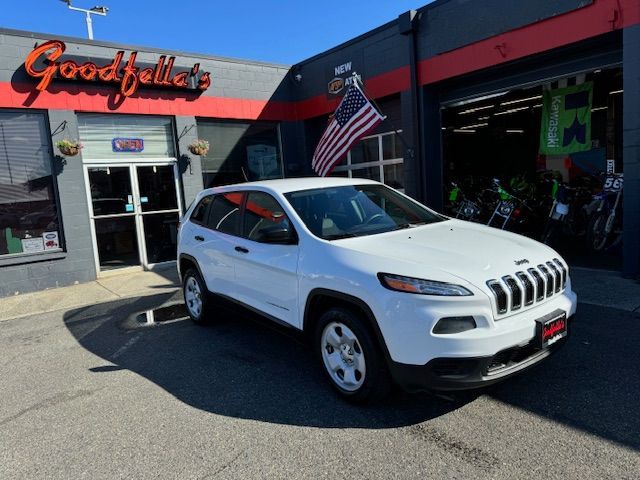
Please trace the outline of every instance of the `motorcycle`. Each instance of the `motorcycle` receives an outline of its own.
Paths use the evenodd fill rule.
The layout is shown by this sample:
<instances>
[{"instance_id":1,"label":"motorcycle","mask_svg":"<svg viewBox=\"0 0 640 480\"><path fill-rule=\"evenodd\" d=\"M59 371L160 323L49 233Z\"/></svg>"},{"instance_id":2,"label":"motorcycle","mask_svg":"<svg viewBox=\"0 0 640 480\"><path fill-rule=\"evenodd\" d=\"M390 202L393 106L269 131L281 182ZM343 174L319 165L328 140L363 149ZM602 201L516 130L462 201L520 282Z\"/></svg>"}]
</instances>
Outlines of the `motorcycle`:
<instances>
[{"instance_id":1,"label":"motorcycle","mask_svg":"<svg viewBox=\"0 0 640 480\"><path fill-rule=\"evenodd\" d=\"M552 194L553 201L550 208L541 238L542 242L548 245L552 245L558 238L560 234L573 238L582 236L586 233L587 223L588 220L585 207L592 198L591 189L581 186L573 187L554 179L553 181Z\"/></svg>"},{"instance_id":2,"label":"motorcycle","mask_svg":"<svg viewBox=\"0 0 640 480\"><path fill-rule=\"evenodd\" d=\"M487 223L488 226L503 229L503 230L510 226L509 230L520 231L526 230L525 226L527 219L527 213L532 213L532 210L524 199L515 196L504 189L498 179L493 179L494 188L493 189L497 196L497 202L494 207L493 212Z\"/></svg>"},{"instance_id":3,"label":"motorcycle","mask_svg":"<svg viewBox=\"0 0 640 480\"><path fill-rule=\"evenodd\" d=\"M450 209L451 213L455 218L470 221L476 221L481 213L481 209L477 203L468 199L457 183L451 181L452 189L449 195Z\"/></svg>"},{"instance_id":4,"label":"motorcycle","mask_svg":"<svg viewBox=\"0 0 640 480\"><path fill-rule=\"evenodd\" d=\"M590 208L593 213L587 231L587 236L588 246L594 251L601 251L605 250L607 246L612 247L616 245L621 241L622 235L622 223L621 214L617 211L621 208L621 204L623 189L623 174L608 174L605 179L602 192L595 196Z\"/></svg>"}]
</instances>

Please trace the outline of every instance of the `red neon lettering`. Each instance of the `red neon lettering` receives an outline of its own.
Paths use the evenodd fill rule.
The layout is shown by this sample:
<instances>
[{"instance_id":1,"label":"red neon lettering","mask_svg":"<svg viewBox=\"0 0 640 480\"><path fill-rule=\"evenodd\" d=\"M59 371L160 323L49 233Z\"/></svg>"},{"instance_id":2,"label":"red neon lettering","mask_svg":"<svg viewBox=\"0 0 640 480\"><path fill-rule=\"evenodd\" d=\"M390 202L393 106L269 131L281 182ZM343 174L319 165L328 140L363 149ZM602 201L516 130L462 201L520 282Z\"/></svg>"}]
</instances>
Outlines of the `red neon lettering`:
<instances>
[{"instance_id":1,"label":"red neon lettering","mask_svg":"<svg viewBox=\"0 0 640 480\"><path fill-rule=\"evenodd\" d=\"M25 69L30 76L41 79L36 88L39 91L44 91L50 83L57 69L58 64L55 62L62 54L65 51L66 47L63 42L57 40L53 40L44 43L38 47L35 48L27 57L25 61ZM38 70L34 69L34 64L38 58L50 50L54 50L44 59L49 61L49 65L42 70Z\"/></svg>"},{"instance_id":2,"label":"red neon lettering","mask_svg":"<svg viewBox=\"0 0 640 480\"><path fill-rule=\"evenodd\" d=\"M209 88L210 84L211 84L210 73L208 72L204 72L201 76L198 82L198 89L199 89L203 91Z\"/></svg>"},{"instance_id":3,"label":"red neon lettering","mask_svg":"<svg viewBox=\"0 0 640 480\"><path fill-rule=\"evenodd\" d=\"M118 51L111 63L100 67L92 62L86 62L80 65L70 59L62 62L57 61L66 50L64 42L57 40L51 40L35 48L25 59L25 69L29 75L40 80L35 89L45 91L56 74L65 79L76 80L79 76L81 80L120 83L120 92L126 97L133 95L137 90L140 84L165 87L188 88L189 84L187 80L189 76L195 76L200 70L199 63L194 64L190 71L179 72L172 76L175 57L160 56L155 68L148 68L140 69L135 64L137 52L131 52L128 60L124 67L120 68L124 55L124 51ZM202 72L197 83L197 89L204 91L211 85L210 72ZM39 70L34 65L40 60L47 66Z\"/></svg>"},{"instance_id":4,"label":"red neon lettering","mask_svg":"<svg viewBox=\"0 0 640 480\"><path fill-rule=\"evenodd\" d=\"M140 83L144 84L145 85L151 85L152 83L153 69L149 68L145 68L140 71L139 76Z\"/></svg>"}]
</instances>

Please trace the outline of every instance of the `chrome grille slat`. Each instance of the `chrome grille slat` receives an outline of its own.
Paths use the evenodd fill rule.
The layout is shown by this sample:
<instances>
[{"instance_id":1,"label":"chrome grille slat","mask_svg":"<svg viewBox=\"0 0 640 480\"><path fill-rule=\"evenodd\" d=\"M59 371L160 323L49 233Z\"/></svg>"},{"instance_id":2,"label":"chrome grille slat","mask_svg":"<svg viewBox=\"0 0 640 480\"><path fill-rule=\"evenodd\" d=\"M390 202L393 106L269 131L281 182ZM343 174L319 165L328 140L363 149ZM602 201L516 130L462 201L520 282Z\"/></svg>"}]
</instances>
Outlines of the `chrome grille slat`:
<instances>
[{"instance_id":1,"label":"chrome grille slat","mask_svg":"<svg viewBox=\"0 0 640 480\"><path fill-rule=\"evenodd\" d=\"M522 305L522 292L518 284L513 277L509 276L504 276L502 279L507 286L511 293L511 310L514 311L520 309Z\"/></svg>"},{"instance_id":2,"label":"chrome grille slat","mask_svg":"<svg viewBox=\"0 0 640 480\"><path fill-rule=\"evenodd\" d=\"M488 281L487 285L493 293L496 300L496 304L498 313L503 314L507 312L507 294L498 280L493 279Z\"/></svg>"},{"instance_id":3,"label":"chrome grille slat","mask_svg":"<svg viewBox=\"0 0 640 480\"><path fill-rule=\"evenodd\" d=\"M554 288L555 293L559 293L562 287L561 284L561 273L553 262L549 261L550 262L546 262L548 267L549 267L553 274L555 279L554 283L555 285L555 290Z\"/></svg>"},{"instance_id":4,"label":"chrome grille slat","mask_svg":"<svg viewBox=\"0 0 640 480\"><path fill-rule=\"evenodd\" d=\"M562 288L563 290L566 286L567 278L568 274L567 270L565 267L558 258L555 258L554 261L555 263L561 271L562 283Z\"/></svg>"},{"instance_id":5,"label":"chrome grille slat","mask_svg":"<svg viewBox=\"0 0 640 480\"><path fill-rule=\"evenodd\" d=\"M534 284L524 272L520 271L516 272L516 276L522 284L524 289L524 305L527 306L533 304L535 295L534 288Z\"/></svg>"},{"instance_id":6,"label":"chrome grille slat","mask_svg":"<svg viewBox=\"0 0 640 480\"><path fill-rule=\"evenodd\" d=\"M546 281L546 297L552 296L554 292L554 278L552 274L545 265L541 264L536 267L543 273Z\"/></svg>"},{"instance_id":7,"label":"chrome grille slat","mask_svg":"<svg viewBox=\"0 0 640 480\"><path fill-rule=\"evenodd\" d=\"M536 285L536 301L538 302L544 300L545 289L545 285L544 280L541 274L534 268L530 268L528 271L535 281Z\"/></svg>"},{"instance_id":8,"label":"chrome grille slat","mask_svg":"<svg viewBox=\"0 0 640 480\"><path fill-rule=\"evenodd\" d=\"M497 313L502 316L536 304L559 293L565 289L569 274L568 269L558 258L554 259L530 268L525 271L520 271L502 276L501 278L488 280L486 284L493 296Z\"/></svg>"}]
</instances>

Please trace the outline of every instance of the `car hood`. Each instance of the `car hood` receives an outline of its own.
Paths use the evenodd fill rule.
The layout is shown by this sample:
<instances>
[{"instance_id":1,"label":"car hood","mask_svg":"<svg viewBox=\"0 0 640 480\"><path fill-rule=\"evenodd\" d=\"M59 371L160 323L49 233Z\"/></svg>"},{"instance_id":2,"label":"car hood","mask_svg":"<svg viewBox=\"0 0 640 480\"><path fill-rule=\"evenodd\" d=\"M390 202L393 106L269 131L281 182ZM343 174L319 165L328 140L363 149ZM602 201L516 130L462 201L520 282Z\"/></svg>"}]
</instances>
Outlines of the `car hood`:
<instances>
[{"instance_id":1,"label":"car hood","mask_svg":"<svg viewBox=\"0 0 640 480\"><path fill-rule=\"evenodd\" d=\"M424 266L428 270L436 269L463 279L480 287L485 285L486 281L532 267L558 257L557 253L545 245L523 236L478 224L451 219L443 222L374 235L348 239L340 241L343 247L363 253L398 260L398 270L387 273L408 274L402 271L402 265Z\"/></svg>"}]
</instances>

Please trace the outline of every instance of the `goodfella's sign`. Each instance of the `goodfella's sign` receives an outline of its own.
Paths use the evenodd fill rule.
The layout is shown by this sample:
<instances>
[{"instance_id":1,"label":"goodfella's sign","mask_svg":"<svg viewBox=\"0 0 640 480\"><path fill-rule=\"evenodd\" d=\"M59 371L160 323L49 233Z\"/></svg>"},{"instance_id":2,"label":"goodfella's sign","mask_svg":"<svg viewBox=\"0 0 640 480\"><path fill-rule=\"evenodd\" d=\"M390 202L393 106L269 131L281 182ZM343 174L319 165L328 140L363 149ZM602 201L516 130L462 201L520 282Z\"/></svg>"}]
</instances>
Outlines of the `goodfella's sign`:
<instances>
[{"instance_id":1,"label":"goodfella's sign","mask_svg":"<svg viewBox=\"0 0 640 480\"><path fill-rule=\"evenodd\" d=\"M182 89L204 91L211 85L210 72L201 72L199 63L194 64L190 70L172 73L175 57L171 56L161 55L155 66L142 68L136 65L137 51L130 52L128 59L124 62L124 51L118 51L110 63L102 65L89 61L81 63L68 59L63 61L59 60L66 49L65 43L58 40L52 40L35 47L25 60L25 70L31 77L41 79L35 88L39 91L45 91L54 78L112 83L119 86L120 93L125 97L130 96L136 92L140 86L158 87L172 89Z\"/></svg>"}]
</instances>

